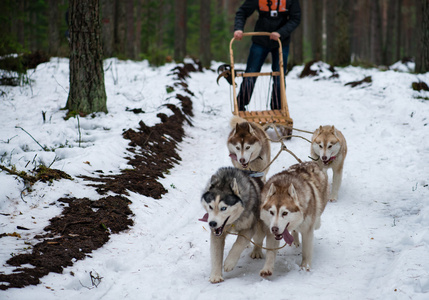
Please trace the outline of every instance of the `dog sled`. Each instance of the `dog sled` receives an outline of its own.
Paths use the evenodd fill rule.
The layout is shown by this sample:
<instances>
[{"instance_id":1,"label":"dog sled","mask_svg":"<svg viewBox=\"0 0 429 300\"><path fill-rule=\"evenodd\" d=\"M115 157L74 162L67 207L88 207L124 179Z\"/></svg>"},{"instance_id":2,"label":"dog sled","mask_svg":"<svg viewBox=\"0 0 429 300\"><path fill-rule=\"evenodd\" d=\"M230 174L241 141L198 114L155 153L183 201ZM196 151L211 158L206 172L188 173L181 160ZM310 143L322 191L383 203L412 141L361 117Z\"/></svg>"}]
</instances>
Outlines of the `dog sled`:
<instances>
[{"instance_id":1,"label":"dog sled","mask_svg":"<svg viewBox=\"0 0 429 300\"><path fill-rule=\"evenodd\" d=\"M281 128L283 127L282 133L290 137L292 134L293 121L289 113L285 88L285 80L283 64L282 45L280 39L278 39L279 47L279 61L280 67L278 72L260 72L246 73L242 71L235 70L234 61L233 49L232 45L235 40L233 37L230 43L230 74L229 74L231 82L233 93L232 92L233 102L233 114L242 118L250 122L258 123L266 129L277 126ZM237 88L235 82L236 78L241 77L258 77L261 76L272 76L270 77L279 76L280 78L280 94L281 108L274 110L269 109L269 110L258 109L245 111L239 111L237 96ZM243 36L253 36L257 35L266 36L270 36L270 33L266 32L249 32L247 33L243 33Z\"/></svg>"}]
</instances>

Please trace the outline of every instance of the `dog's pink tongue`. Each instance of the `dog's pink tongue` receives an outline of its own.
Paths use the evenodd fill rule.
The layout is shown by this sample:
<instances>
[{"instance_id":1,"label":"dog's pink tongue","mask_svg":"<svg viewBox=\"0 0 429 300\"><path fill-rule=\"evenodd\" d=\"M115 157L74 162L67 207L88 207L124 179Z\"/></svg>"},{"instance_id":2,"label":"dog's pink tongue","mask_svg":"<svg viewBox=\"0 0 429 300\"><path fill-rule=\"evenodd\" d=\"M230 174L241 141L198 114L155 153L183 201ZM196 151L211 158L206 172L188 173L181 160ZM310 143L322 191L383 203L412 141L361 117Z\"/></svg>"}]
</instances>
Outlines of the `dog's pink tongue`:
<instances>
[{"instance_id":1,"label":"dog's pink tongue","mask_svg":"<svg viewBox=\"0 0 429 300\"><path fill-rule=\"evenodd\" d=\"M206 222L208 221L208 213L207 213L200 219L199 220L199 221Z\"/></svg>"},{"instance_id":2,"label":"dog's pink tongue","mask_svg":"<svg viewBox=\"0 0 429 300\"><path fill-rule=\"evenodd\" d=\"M236 154L231 153L229 156L230 156L230 158L236 161L237 161L237 157Z\"/></svg>"},{"instance_id":3,"label":"dog's pink tongue","mask_svg":"<svg viewBox=\"0 0 429 300\"><path fill-rule=\"evenodd\" d=\"M293 237L286 228L283 233L283 238L286 243L290 246L293 243L294 239Z\"/></svg>"}]
</instances>

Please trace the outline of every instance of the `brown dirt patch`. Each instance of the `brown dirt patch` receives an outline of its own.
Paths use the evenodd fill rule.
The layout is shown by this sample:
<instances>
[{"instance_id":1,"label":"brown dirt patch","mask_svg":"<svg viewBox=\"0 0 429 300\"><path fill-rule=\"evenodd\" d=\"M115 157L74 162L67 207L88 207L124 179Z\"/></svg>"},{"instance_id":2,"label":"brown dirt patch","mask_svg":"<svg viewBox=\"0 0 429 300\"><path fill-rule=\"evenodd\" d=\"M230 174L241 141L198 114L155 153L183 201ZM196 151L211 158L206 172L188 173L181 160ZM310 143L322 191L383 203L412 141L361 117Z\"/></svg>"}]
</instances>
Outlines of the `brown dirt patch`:
<instances>
[{"instance_id":1,"label":"brown dirt patch","mask_svg":"<svg viewBox=\"0 0 429 300\"><path fill-rule=\"evenodd\" d=\"M133 152L133 157L128 157L129 163L133 168L124 170L118 175L90 177L85 175L81 177L91 182L97 182L88 184L96 187L99 194L104 195L109 191L114 192L118 196L108 196L99 200L68 198L63 198L56 200L67 205L60 216L55 217L50 220L50 225L43 229L46 233L35 237L39 242L32 246L32 252L28 254L19 254L8 260L7 264L17 267L11 275L0 274L0 291L13 287L19 288L40 283L40 278L51 272L62 273L63 268L72 265L74 259L79 260L88 256L92 251L101 247L108 241L111 233L118 233L127 229L133 225L132 212L129 207L130 202L126 197L129 190L159 200L167 191L157 180L161 177L181 159L177 153L177 144L181 142L184 136L184 122L191 123L188 117L192 117L192 103L189 97L181 95L176 96L181 102L181 107L170 104L165 105L174 113L172 115L158 114L161 122L155 126L149 127L140 121L138 130L127 129L123 134L124 138L130 140L128 151ZM201 64L197 68L192 64L184 64L173 69L171 75L176 77L178 81L175 87L181 88L189 93L185 81L190 72L202 71ZM25 264L31 264L33 268L21 267Z\"/></svg>"}]
</instances>

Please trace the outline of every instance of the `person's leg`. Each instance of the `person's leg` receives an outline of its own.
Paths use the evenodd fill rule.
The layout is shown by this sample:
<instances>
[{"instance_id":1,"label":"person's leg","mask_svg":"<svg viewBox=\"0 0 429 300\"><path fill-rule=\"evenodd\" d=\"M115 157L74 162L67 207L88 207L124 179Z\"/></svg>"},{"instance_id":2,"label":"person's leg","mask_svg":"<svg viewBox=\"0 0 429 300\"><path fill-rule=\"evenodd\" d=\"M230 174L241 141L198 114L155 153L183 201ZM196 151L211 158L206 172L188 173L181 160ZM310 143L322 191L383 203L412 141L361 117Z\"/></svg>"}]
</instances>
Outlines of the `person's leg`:
<instances>
[{"instance_id":1,"label":"person's leg","mask_svg":"<svg viewBox=\"0 0 429 300\"><path fill-rule=\"evenodd\" d=\"M281 108L280 85L280 78L279 76L275 76L274 78L273 76L273 85L271 101L271 109L279 109ZM271 50L272 60L272 71L278 71L280 70L279 65L279 56L278 49L273 49ZM285 46L282 48L283 58L283 66L284 74L286 74L287 70L287 63L289 51L289 46ZM286 77L285 75L285 79L286 81Z\"/></svg>"},{"instance_id":2,"label":"person's leg","mask_svg":"<svg viewBox=\"0 0 429 300\"><path fill-rule=\"evenodd\" d=\"M247 73L252 72L260 72L262 66L269 52L269 49L253 43L250 49L245 72ZM244 77L240 89L240 91L237 97L240 112L245 110L245 106L249 104L257 77Z\"/></svg>"}]
</instances>

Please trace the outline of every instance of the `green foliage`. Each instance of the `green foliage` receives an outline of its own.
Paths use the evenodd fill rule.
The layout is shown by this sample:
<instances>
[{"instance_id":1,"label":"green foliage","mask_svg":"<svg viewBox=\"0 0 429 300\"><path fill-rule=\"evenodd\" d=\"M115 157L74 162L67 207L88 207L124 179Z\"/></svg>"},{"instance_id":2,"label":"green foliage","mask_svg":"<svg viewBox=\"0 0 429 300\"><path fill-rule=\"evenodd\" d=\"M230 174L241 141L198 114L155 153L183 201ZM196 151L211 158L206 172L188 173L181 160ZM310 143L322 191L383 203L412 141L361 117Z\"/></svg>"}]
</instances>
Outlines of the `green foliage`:
<instances>
[{"instance_id":1,"label":"green foliage","mask_svg":"<svg viewBox=\"0 0 429 300\"><path fill-rule=\"evenodd\" d=\"M217 14L212 6L211 13L211 52L213 56L213 60L218 61L225 61L223 62L229 61L229 43L232 37L232 34L229 29L230 24L226 20L225 15L221 14Z\"/></svg>"},{"instance_id":2,"label":"green foliage","mask_svg":"<svg viewBox=\"0 0 429 300\"><path fill-rule=\"evenodd\" d=\"M192 56L197 57L199 56L200 44L200 30L200 15L199 10L200 8L199 1L194 1L190 0L192 1L188 1L187 10L187 40L186 39L187 45L187 53Z\"/></svg>"}]
</instances>

